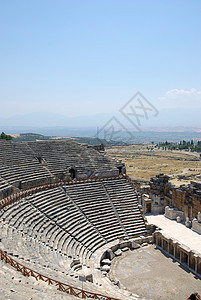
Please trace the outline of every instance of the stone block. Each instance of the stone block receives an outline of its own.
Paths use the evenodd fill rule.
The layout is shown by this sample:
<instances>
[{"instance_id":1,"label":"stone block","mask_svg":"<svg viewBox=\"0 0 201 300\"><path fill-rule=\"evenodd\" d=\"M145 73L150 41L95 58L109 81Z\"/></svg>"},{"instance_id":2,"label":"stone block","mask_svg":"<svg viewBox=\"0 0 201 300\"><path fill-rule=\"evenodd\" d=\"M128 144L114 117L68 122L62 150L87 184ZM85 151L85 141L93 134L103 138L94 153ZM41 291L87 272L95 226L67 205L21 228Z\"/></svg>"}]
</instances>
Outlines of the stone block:
<instances>
[{"instance_id":1,"label":"stone block","mask_svg":"<svg viewBox=\"0 0 201 300\"><path fill-rule=\"evenodd\" d=\"M127 247L125 247L120 250L123 252L125 252L129 250L129 248Z\"/></svg>"},{"instance_id":2,"label":"stone block","mask_svg":"<svg viewBox=\"0 0 201 300\"><path fill-rule=\"evenodd\" d=\"M103 259L102 262L103 265L111 265L111 260L109 259Z\"/></svg>"},{"instance_id":3,"label":"stone block","mask_svg":"<svg viewBox=\"0 0 201 300\"><path fill-rule=\"evenodd\" d=\"M134 241L132 241L131 244L131 249L136 249L140 248L140 245Z\"/></svg>"},{"instance_id":4,"label":"stone block","mask_svg":"<svg viewBox=\"0 0 201 300\"><path fill-rule=\"evenodd\" d=\"M185 226L189 228L191 227L191 222L190 222L188 217L187 217L185 222Z\"/></svg>"},{"instance_id":5,"label":"stone block","mask_svg":"<svg viewBox=\"0 0 201 300\"><path fill-rule=\"evenodd\" d=\"M123 254L122 253L121 249L119 249L114 252L115 256L119 256Z\"/></svg>"},{"instance_id":6,"label":"stone block","mask_svg":"<svg viewBox=\"0 0 201 300\"><path fill-rule=\"evenodd\" d=\"M101 267L101 271L108 272L110 271L110 266L106 265L105 265Z\"/></svg>"},{"instance_id":7,"label":"stone block","mask_svg":"<svg viewBox=\"0 0 201 300\"><path fill-rule=\"evenodd\" d=\"M196 218L194 218L192 222L192 230L200 234L201 234L201 222L198 222Z\"/></svg>"}]
</instances>

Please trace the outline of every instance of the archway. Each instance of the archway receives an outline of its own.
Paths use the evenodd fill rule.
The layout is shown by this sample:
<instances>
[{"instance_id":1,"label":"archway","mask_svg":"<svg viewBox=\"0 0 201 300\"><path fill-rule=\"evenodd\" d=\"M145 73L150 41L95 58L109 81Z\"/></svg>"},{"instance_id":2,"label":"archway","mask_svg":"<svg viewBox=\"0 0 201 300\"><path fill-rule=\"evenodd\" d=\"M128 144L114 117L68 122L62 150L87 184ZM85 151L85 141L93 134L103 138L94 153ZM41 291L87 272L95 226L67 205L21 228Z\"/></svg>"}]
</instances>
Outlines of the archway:
<instances>
[{"instance_id":1,"label":"archway","mask_svg":"<svg viewBox=\"0 0 201 300\"><path fill-rule=\"evenodd\" d=\"M122 174L122 166L118 166L120 167L117 167L119 171L119 175Z\"/></svg>"},{"instance_id":2,"label":"archway","mask_svg":"<svg viewBox=\"0 0 201 300\"><path fill-rule=\"evenodd\" d=\"M76 170L74 168L70 168L69 170L70 176L72 179L76 178Z\"/></svg>"}]
</instances>

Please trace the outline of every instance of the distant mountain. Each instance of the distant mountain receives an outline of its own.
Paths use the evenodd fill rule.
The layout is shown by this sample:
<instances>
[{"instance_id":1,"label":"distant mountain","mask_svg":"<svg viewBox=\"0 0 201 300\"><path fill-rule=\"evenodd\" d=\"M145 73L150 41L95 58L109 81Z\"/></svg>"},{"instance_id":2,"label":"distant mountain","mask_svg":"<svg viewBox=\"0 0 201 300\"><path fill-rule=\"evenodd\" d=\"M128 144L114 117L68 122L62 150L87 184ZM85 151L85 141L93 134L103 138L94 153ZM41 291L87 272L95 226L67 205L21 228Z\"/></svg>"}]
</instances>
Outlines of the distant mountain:
<instances>
[{"instance_id":1,"label":"distant mountain","mask_svg":"<svg viewBox=\"0 0 201 300\"><path fill-rule=\"evenodd\" d=\"M39 112L38 113L34 112L26 115L16 115L9 118L0 118L0 130L6 130L6 128L17 128L22 129L17 132L40 132L43 134L50 134L44 131L34 130L37 128L43 129L43 130L52 128L55 132L51 135L58 135L58 128L61 136L62 131L65 127L65 133L67 128L75 131L75 136L77 129L89 130L95 132L97 127L102 128L115 115L108 113L103 113L92 115L86 116L68 117L61 115L51 113ZM196 108L187 109L184 108L180 109L164 109L160 110L158 115L155 117L150 113L148 114L148 118L143 117L143 116L139 118L140 122L140 126L137 122L136 116L132 115L129 115L130 120L132 120L132 124L129 119L119 113L115 114L116 119L126 128L130 130L137 130L134 124L138 124L141 130L150 130L153 128L160 130L162 128L171 128L174 132L174 127L183 127L188 128L190 127L201 128L201 119L200 117L201 113L200 109Z\"/></svg>"}]
</instances>

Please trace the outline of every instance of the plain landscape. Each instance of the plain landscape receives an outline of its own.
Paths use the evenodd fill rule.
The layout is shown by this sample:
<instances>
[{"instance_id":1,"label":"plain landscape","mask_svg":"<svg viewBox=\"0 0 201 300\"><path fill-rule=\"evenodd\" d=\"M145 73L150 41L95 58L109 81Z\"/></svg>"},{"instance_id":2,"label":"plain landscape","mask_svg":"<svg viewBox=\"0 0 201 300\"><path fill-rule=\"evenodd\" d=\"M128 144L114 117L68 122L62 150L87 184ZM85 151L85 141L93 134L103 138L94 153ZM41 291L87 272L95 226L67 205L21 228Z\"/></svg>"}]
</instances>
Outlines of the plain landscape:
<instances>
[{"instance_id":1,"label":"plain landscape","mask_svg":"<svg viewBox=\"0 0 201 300\"><path fill-rule=\"evenodd\" d=\"M199 153L195 153L180 151L169 151L161 150L156 147L152 145L130 145L128 146L114 146L107 148L107 154L114 158L121 160L125 163L127 172L128 175L136 179L148 181L153 177L158 174L163 173L169 176L172 183L176 185L186 184L190 183L190 180L201 180L201 161Z\"/></svg>"}]
</instances>

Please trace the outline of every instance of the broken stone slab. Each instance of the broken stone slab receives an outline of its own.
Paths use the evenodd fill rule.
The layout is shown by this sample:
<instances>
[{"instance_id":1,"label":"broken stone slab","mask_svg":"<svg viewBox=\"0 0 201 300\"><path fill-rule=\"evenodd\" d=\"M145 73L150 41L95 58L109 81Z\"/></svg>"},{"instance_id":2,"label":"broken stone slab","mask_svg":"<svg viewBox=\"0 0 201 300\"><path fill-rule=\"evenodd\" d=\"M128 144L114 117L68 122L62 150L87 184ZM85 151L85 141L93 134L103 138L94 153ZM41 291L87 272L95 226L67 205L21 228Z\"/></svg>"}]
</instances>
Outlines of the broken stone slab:
<instances>
[{"instance_id":1,"label":"broken stone slab","mask_svg":"<svg viewBox=\"0 0 201 300\"><path fill-rule=\"evenodd\" d=\"M114 252L115 256L119 256L123 254L122 253L121 249L119 249Z\"/></svg>"},{"instance_id":2,"label":"broken stone slab","mask_svg":"<svg viewBox=\"0 0 201 300\"><path fill-rule=\"evenodd\" d=\"M131 244L131 249L136 249L140 248L140 244L139 244L134 241L132 241Z\"/></svg>"},{"instance_id":3,"label":"broken stone slab","mask_svg":"<svg viewBox=\"0 0 201 300\"><path fill-rule=\"evenodd\" d=\"M125 247L120 250L123 252L125 252L129 250L129 248L127 247Z\"/></svg>"}]
</instances>

